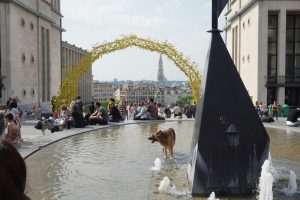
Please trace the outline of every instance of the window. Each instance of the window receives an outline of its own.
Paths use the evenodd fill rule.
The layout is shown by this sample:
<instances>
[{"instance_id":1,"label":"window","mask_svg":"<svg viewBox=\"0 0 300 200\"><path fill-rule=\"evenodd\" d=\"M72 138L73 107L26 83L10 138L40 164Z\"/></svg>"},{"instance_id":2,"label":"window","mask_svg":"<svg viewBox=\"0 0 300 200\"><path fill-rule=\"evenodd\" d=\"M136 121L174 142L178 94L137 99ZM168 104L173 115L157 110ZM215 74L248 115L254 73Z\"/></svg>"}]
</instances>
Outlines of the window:
<instances>
[{"instance_id":1,"label":"window","mask_svg":"<svg viewBox=\"0 0 300 200\"><path fill-rule=\"evenodd\" d=\"M275 88L268 88L267 91L267 105L273 104L273 102L277 100L277 89Z\"/></svg>"},{"instance_id":2,"label":"window","mask_svg":"<svg viewBox=\"0 0 300 200\"><path fill-rule=\"evenodd\" d=\"M32 55L31 56L31 60L30 58L32 65L35 61L34 56Z\"/></svg>"},{"instance_id":3,"label":"window","mask_svg":"<svg viewBox=\"0 0 300 200\"><path fill-rule=\"evenodd\" d=\"M286 30L286 76L288 76L294 79L294 77L299 77L300 75L300 14L289 14L287 15Z\"/></svg>"},{"instance_id":4,"label":"window","mask_svg":"<svg viewBox=\"0 0 300 200\"><path fill-rule=\"evenodd\" d=\"M30 24L30 29L33 30L34 30L34 26L32 22Z\"/></svg>"},{"instance_id":5,"label":"window","mask_svg":"<svg viewBox=\"0 0 300 200\"><path fill-rule=\"evenodd\" d=\"M25 63L26 59L26 57L24 53L23 53L21 57L22 64L23 63Z\"/></svg>"},{"instance_id":6,"label":"window","mask_svg":"<svg viewBox=\"0 0 300 200\"><path fill-rule=\"evenodd\" d=\"M278 31L278 15L276 14L269 14L268 19L268 76L277 76L277 51Z\"/></svg>"},{"instance_id":7,"label":"window","mask_svg":"<svg viewBox=\"0 0 300 200\"><path fill-rule=\"evenodd\" d=\"M238 26L237 26L233 28L232 31L232 58L236 66L237 66L237 54L238 50L237 52L238 48L237 50L238 46Z\"/></svg>"},{"instance_id":8,"label":"window","mask_svg":"<svg viewBox=\"0 0 300 200\"><path fill-rule=\"evenodd\" d=\"M22 93L23 97L27 96L26 95L26 90L24 89L23 88Z\"/></svg>"},{"instance_id":9,"label":"window","mask_svg":"<svg viewBox=\"0 0 300 200\"><path fill-rule=\"evenodd\" d=\"M21 18L21 22L20 22L22 27L26 26L25 25L25 19L23 18Z\"/></svg>"}]
</instances>

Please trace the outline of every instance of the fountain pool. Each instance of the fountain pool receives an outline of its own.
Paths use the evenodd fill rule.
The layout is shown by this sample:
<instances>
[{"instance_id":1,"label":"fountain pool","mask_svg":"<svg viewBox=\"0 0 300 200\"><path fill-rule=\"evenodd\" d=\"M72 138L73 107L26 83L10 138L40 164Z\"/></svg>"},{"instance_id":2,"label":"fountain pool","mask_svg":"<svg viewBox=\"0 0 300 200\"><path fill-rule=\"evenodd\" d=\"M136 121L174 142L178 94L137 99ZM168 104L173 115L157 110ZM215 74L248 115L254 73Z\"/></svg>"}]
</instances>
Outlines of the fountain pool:
<instances>
[{"instance_id":1,"label":"fountain pool","mask_svg":"<svg viewBox=\"0 0 300 200\"><path fill-rule=\"evenodd\" d=\"M175 121L158 123L154 122L116 127L104 129L71 137L53 144L43 149L26 159L28 171L28 177L27 192L32 199L35 200L63 199L61 200L122 199L138 200L145 199L191 199L196 200L209 198L194 198L189 195L190 187L187 180L187 166L189 159L189 154L194 121ZM274 199L300 199L299 188L294 196L286 196L283 189L288 187L289 183L290 170L292 170L299 179L300 175L300 134L271 129L267 129L271 139L271 144L270 148L272 156L272 161L277 173L278 182L274 184L273 191ZM176 135L176 142L174 150L174 160L166 160L162 159L162 152L159 143L152 144L146 139L156 128L165 129L170 127L174 128ZM159 192L158 188L167 181L166 176L171 181L170 191ZM161 166L157 167L153 163L159 163L158 158L161 160ZM240 198L224 198L227 199L242 199ZM154 166L157 170L152 170ZM243 198L246 199L255 199L253 198Z\"/></svg>"}]
</instances>

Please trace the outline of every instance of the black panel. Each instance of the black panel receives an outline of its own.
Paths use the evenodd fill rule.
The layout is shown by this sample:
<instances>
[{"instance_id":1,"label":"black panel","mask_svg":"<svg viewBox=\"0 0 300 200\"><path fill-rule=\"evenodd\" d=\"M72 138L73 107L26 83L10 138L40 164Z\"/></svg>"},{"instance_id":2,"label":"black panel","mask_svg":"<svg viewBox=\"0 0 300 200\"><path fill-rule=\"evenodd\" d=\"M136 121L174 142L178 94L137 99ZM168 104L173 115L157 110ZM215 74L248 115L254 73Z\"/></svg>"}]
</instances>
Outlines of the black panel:
<instances>
[{"instance_id":1,"label":"black panel","mask_svg":"<svg viewBox=\"0 0 300 200\"><path fill-rule=\"evenodd\" d=\"M192 195L207 195L214 191L218 194L225 195L250 195L256 188L262 164L267 159L269 150L269 137L259 118L252 102L231 58L228 52L219 32L216 31L212 33L211 45L209 50L201 87L196 119L191 149L191 172L189 177L192 182ZM233 145L228 142L228 127L234 125L238 131L238 142ZM233 182L231 179L238 180ZM253 178L247 178L248 176Z\"/></svg>"}]
</instances>

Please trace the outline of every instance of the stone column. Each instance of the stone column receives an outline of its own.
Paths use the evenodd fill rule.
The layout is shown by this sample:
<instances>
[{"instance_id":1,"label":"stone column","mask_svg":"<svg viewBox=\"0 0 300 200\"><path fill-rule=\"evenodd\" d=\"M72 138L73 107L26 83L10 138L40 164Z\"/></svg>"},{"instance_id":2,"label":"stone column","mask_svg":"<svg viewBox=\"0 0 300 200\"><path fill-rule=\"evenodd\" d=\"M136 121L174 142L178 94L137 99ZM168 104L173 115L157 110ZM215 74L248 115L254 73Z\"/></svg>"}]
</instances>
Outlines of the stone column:
<instances>
[{"instance_id":1,"label":"stone column","mask_svg":"<svg viewBox=\"0 0 300 200\"><path fill-rule=\"evenodd\" d=\"M277 75L280 76L285 76L286 55L286 10L283 8L282 8L279 13L278 18L278 53L277 51L278 58L277 63L278 61L277 70ZM285 102L285 87L279 87L278 89L277 98L278 104L279 104L283 105Z\"/></svg>"}]
</instances>

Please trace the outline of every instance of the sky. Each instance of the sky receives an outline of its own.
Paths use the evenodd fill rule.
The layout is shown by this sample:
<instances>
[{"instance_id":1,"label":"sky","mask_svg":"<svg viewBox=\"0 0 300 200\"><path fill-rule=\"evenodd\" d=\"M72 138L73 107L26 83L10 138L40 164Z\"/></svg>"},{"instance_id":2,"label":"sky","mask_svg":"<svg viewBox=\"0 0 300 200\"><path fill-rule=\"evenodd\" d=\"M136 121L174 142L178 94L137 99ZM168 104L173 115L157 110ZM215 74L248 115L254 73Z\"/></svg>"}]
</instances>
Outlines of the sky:
<instances>
[{"instance_id":1,"label":"sky","mask_svg":"<svg viewBox=\"0 0 300 200\"><path fill-rule=\"evenodd\" d=\"M203 70L210 41L210 35L207 31L211 25L211 1L205 0L84 0L61 0L61 6L63 18L62 25L67 30L63 34L63 40L75 45L84 49L91 50L95 44L100 44L106 41L113 41L125 35L135 34L142 37L160 41L167 41L175 46L176 49L198 64L200 73ZM159 54L133 47L125 50L115 52L104 56L93 64L93 71L94 79L102 81L109 81L114 79L123 80L156 80L158 67ZM169 60L165 57L163 57L165 75L168 80L187 80L186 76ZM220 26L222 29L224 22L224 17L220 18Z\"/></svg>"}]
</instances>

